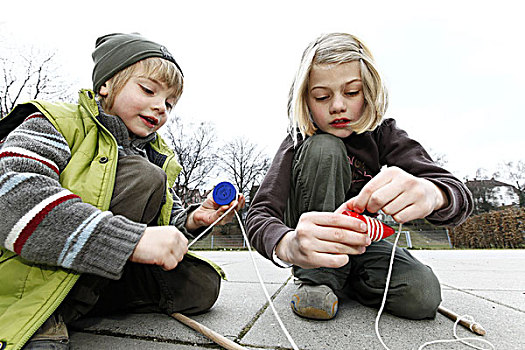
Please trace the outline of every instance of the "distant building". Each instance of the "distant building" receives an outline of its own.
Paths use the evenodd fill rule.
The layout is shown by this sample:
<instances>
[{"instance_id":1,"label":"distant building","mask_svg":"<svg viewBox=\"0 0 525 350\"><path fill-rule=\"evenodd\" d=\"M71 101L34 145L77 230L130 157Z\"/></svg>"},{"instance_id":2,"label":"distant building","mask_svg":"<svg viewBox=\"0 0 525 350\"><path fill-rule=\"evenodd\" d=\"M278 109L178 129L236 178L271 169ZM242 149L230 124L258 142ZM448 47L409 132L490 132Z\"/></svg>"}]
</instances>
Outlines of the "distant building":
<instances>
[{"instance_id":1,"label":"distant building","mask_svg":"<svg viewBox=\"0 0 525 350\"><path fill-rule=\"evenodd\" d=\"M198 189L188 189L186 193L186 196L188 203L200 203L204 201L210 191L206 191L204 190L202 191Z\"/></svg>"},{"instance_id":2,"label":"distant building","mask_svg":"<svg viewBox=\"0 0 525 350\"><path fill-rule=\"evenodd\" d=\"M210 191L195 189L191 189L184 187L175 186L174 188L180 198L185 206L191 204L197 203L201 203L205 200L207 196Z\"/></svg>"},{"instance_id":3,"label":"distant building","mask_svg":"<svg viewBox=\"0 0 525 350\"><path fill-rule=\"evenodd\" d=\"M466 185L472 193L474 198L475 204L478 209L478 212L486 211L493 209L504 207L515 206L519 206L519 195L517 189L512 185L493 179L480 179L482 180L475 179L466 181Z\"/></svg>"}]
</instances>

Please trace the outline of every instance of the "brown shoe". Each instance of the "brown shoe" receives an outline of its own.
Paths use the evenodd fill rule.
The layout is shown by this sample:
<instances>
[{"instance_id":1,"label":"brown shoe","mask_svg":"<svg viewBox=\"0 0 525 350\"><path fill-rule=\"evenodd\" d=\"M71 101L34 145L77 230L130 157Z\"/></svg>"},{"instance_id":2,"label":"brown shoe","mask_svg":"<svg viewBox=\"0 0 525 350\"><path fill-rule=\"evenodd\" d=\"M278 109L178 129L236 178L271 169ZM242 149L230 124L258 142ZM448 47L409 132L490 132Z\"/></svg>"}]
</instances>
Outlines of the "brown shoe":
<instances>
[{"instance_id":1,"label":"brown shoe","mask_svg":"<svg viewBox=\"0 0 525 350\"><path fill-rule=\"evenodd\" d=\"M328 320L333 318L336 316L338 309L338 298L330 287L323 285L315 285L301 284L294 295L292 296L291 305L292 310L298 315L302 317L319 320Z\"/></svg>"}]
</instances>

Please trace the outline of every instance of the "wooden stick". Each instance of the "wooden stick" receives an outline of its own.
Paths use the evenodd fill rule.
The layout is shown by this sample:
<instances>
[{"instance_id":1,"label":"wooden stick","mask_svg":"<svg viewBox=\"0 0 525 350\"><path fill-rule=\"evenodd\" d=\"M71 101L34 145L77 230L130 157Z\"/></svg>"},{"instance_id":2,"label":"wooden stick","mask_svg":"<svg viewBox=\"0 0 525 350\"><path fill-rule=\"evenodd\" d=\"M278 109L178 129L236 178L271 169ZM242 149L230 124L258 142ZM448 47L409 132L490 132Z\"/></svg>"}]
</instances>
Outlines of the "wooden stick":
<instances>
[{"instance_id":1,"label":"wooden stick","mask_svg":"<svg viewBox=\"0 0 525 350\"><path fill-rule=\"evenodd\" d=\"M461 325L470 330L474 333L479 335L484 336L486 333L485 329L478 323L474 321L470 321L463 319L462 318L459 322ZM438 312L449 318L455 322L461 317L456 313L442 306L438 306Z\"/></svg>"},{"instance_id":2,"label":"wooden stick","mask_svg":"<svg viewBox=\"0 0 525 350\"><path fill-rule=\"evenodd\" d=\"M179 313L172 313L171 316L187 326L195 330L208 338L214 342L229 350L247 350L247 349L227 338L212 330L192 319Z\"/></svg>"}]
</instances>

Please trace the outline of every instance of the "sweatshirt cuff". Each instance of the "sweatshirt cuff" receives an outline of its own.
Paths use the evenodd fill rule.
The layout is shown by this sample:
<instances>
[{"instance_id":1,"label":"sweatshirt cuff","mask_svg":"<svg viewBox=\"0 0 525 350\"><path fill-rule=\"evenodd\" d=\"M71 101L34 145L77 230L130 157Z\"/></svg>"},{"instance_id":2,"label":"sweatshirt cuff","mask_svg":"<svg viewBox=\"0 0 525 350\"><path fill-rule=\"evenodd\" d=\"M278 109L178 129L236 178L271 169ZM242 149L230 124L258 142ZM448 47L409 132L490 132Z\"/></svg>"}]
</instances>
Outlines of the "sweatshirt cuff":
<instances>
[{"instance_id":1,"label":"sweatshirt cuff","mask_svg":"<svg viewBox=\"0 0 525 350\"><path fill-rule=\"evenodd\" d=\"M184 234L188 238L195 238L207 228L207 226L199 228L191 232L186 229L186 224L189 214L199 208L200 204L191 204L186 208L182 210L172 219L171 224Z\"/></svg>"},{"instance_id":2,"label":"sweatshirt cuff","mask_svg":"<svg viewBox=\"0 0 525 350\"><path fill-rule=\"evenodd\" d=\"M288 233L294 231L289 228L286 227L286 230L277 235L269 237L269 244L266 249L267 254L268 254L267 258L273 262L273 263L279 267L284 268L288 268L293 266L293 264L284 261L279 258L276 253L276 248L279 243L284 236ZM269 247L272 247L271 253L267 250L271 248Z\"/></svg>"},{"instance_id":3,"label":"sweatshirt cuff","mask_svg":"<svg viewBox=\"0 0 525 350\"><path fill-rule=\"evenodd\" d=\"M147 225L134 222L123 216L118 215L111 217L104 225L102 234L100 231L96 238L91 242L90 246L83 250L89 252L89 256L80 257L79 261L80 265L75 268L81 272L85 272L95 274L107 278L116 280L121 278L124 267L146 229Z\"/></svg>"},{"instance_id":4,"label":"sweatshirt cuff","mask_svg":"<svg viewBox=\"0 0 525 350\"><path fill-rule=\"evenodd\" d=\"M276 247L274 247L272 255L272 261L278 266L284 268L288 268L293 266L293 264L286 262L280 259L276 254Z\"/></svg>"},{"instance_id":5,"label":"sweatshirt cuff","mask_svg":"<svg viewBox=\"0 0 525 350\"><path fill-rule=\"evenodd\" d=\"M449 184L446 180L438 181L432 179L428 179L431 181L437 186L443 190L447 196L449 202L447 206L433 212L425 218L433 225L450 226L455 226L460 224L465 221L470 214L466 203L461 200L467 195L452 184Z\"/></svg>"}]
</instances>

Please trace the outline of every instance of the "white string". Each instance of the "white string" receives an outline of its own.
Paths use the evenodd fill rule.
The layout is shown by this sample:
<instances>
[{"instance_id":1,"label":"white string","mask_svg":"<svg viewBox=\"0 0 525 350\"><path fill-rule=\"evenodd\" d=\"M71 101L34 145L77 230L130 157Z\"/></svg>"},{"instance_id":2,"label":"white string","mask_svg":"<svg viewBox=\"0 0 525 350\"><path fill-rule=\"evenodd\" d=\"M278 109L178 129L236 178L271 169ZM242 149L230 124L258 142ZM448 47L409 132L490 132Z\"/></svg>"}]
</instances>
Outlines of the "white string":
<instances>
[{"instance_id":1,"label":"white string","mask_svg":"<svg viewBox=\"0 0 525 350\"><path fill-rule=\"evenodd\" d=\"M217 219L207 228L195 238L192 242L188 244L188 249L199 239L210 230L221 220L232 210L235 206L232 205L230 208Z\"/></svg>"},{"instance_id":2,"label":"white string","mask_svg":"<svg viewBox=\"0 0 525 350\"><path fill-rule=\"evenodd\" d=\"M283 332L292 346L294 350L299 350L277 312L263 281L253 255L252 249L240 218L236 210L234 213L237 219L247 247L260 284L263 290L269 304ZM473 319L470 315L465 315L458 318L454 323L453 332L455 339L434 340L421 345L418 350L420 350L429 345L440 343L460 342L466 345L479 350L486 350L495 349L494 345L487 340L470 337L459 338L457 335L457 326L462 319ZM393 246L385 286L382 302L375 320L375 331L378 338L383 347L387 350L391 350L384 342L379 331L379 322L385 306L395 257L395 252L401 232L402 225L400 222ZM232 206L206 229L193 240L188 246L189 248L199 239L211 229L231 211L236 206ZM483 342L489 345L491 348L485 348L479 347L474 344L467 342L467 340L474 340Z\"/></svg>"},{"instance_id":3,"label":"white string","mask_svg":"<svg viewBox=\"0 0 525 350\"><path fill-rule=\"evenodd\" d=\"M476 349L482 350L486 350L495 349L495 346L490 342L486 340L472 337L467 337L459 338L457 334L457 327L460 321L463 320L474 322L473 317L468 315L464 315L459 317L454 323L453 332L455 339L447 339L430 341L425 343L420 346L418 350L420 350L429 345L440 343L445 343L460 342L466 345ZM473 340L482 342L490 346L490 348L484 348L468 342L465 340Z\"/></svg>"},{"instance_id":4,"label":"white string","mask_svg":"<svg viewBox=\"0 0 525 350\"><path fill-rule=\"evenodd\" d=\"M241 221L236 211L235 210L235 214L239 223L240 228L249 251L251 259L257 274L260 283L265 295L274 314L285 335L292 346L294 350L298 350L298 348L291 336L284 325L284 324L279 316L271 299L263 281L253 255L250 244L244 229Z\"/></svg>"},{"instance_id":5,"label":"white string","mask_svg":"<svg viewBox=\"0 0 525 350\"><path fill-rule=\"evenodd\" d=\"M382 313L385 306L391 275L393 269L393 265L395 254L395 249L397 245L399 237L401 232L402 225L400 222L398 232L395 239L391 255L389 267L386 280L385 290L383 296L382 302L375 321L375 331L378 338L381 343L385 349L390 350L384 342L379 332L379 321Z\"/></svg>"},{"instance_id":6,"label":"white string","mask_svg":"<svg viewBox=\"0 0 525 350\"><path fill-rule=\"evenodd\" d=\"M486 350L495 349L494 345L490 342L486 340L472 337L468 337L460 338L457 335L457 327L459 323L462 319L474 321L472 317L468 315L465 315L460 317L455 321L453 329L453 334L456 339L447 339L430 341L425 343L420 346L418 350L420 350L429 345L440 343L460 342L466 345L476 349L482 350ZM375 331L378 338L380 342L386 350L390 350L383 340L379 332L379 321L384 308L386 303L386 299L389 287L391 275L393 269L393 265L395 254L395 252L401 231L402 225L400 222L396 237L393 245L389 268L387 275L385 289L383 296L382 302L375 321ZM465 340L474 340L483 342L489 345L491 348L485 348L479 347L474 344L468 342Z\"/></svg>"},{"instance_id":7,"label":"white string","mask_svg":"<svg viewBox=\"0 0 525 350\"><path fill-rule=\"evenodd\" d=\"M241 220L238 215L237 211L233 210L237 219L247 247L260 284L263 290L269 304L280 326L288 340L292 346L294 350L298 350L298 348L285 326L277 312L263 281L260 273L254 258L252 250ZM236 206L232 206L205 230L194 239L188 246L188 248L190 247L207 232L217 223L232 210Z\"/></svg>"}]
</instances>

